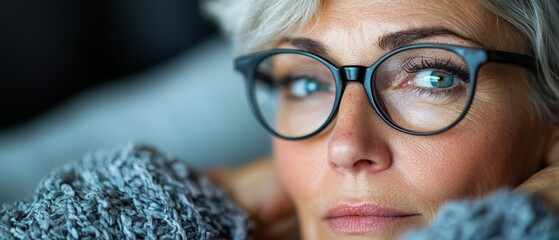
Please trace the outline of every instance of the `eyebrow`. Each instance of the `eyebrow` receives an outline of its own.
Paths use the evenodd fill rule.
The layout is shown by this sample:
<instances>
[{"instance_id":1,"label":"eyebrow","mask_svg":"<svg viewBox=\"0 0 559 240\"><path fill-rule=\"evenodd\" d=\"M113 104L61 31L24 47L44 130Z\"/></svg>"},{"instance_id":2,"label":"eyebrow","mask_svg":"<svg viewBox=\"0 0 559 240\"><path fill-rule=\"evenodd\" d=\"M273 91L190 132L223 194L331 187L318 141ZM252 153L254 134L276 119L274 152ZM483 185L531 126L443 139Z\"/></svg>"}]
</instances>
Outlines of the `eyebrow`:
<instances>
[{"instance_id":1,"label":"eyebrow","mask_svg":"<svg viewBox=\"0 0 559 240\"><path fill-rule=\"evenodd\" d=\"M378 41L378 45L381 49L386 50L391 50L399 48L408 45L413 42L421 39L439 36L449 35L457 37L480 46L484 46L478 41L459 34L451 30L444 28L439 27L435 28L430 28L423 28L411 29L390 33L386 35L380 37Z\"/></svg>"},{"instance_id":2,"label":"eyebrow","mask_svg":"<svg viewBox=\"0 0 559 240\"><path fill-rule=\"evenodd\" d=\"M326 46L319 41L308 38L284 38L279 42L282 43L286 43L298 48L304 50L320 55L328 55L329 50Z\"/></svg>"},{"instance_id":3,"label":"eyebrow","mask_svg":"<svg viewBox=\"0 0 559 240\"><path fill-rule=\"evenodd\" d=\"M408 45L413 42L422 39L438 36L450 35L464 40L480 46L484 46L479 41L466 37L446 28L438 27L430 27L428 28L421 28L409 29L390 33L386 35L379 37L378 46L382 49L388 51L393 50ZM279 43L286 43L300 49L320 55L328 55L329 51L325 45L319 41L308 38L283 38Z\"/></svg>"}]
</instances>

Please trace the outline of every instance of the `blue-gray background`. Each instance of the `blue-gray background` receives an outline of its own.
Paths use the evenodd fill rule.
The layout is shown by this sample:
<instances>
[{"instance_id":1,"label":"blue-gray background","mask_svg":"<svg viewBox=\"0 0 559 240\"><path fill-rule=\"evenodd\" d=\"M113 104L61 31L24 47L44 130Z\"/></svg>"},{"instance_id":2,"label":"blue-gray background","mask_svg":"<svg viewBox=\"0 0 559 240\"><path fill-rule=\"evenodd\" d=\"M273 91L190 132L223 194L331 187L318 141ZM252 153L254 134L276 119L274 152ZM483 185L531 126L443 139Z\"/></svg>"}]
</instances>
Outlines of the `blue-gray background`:
<instances>
[{"instance_id":1,"label":"blue-gray background","mask_svg":"<svg viewBox=\"0 0 559 240\"><path fill-rule=\"evenodd\" d=\"M9 202L31 195L39 180L50 171L95 149L112 148L131 142L149 143L201 169L214 166L237 165L269 153L269 137L257 124L250 113L245 96L243 80L232 68L233 54L227 42L215 32L215 28L199 14L198 2L190 0L151 1L145 0L61 1L48 3L37 0L9 1L0 2L0 69L0 192L0 202Z\"/></svg>"}]
</instances>

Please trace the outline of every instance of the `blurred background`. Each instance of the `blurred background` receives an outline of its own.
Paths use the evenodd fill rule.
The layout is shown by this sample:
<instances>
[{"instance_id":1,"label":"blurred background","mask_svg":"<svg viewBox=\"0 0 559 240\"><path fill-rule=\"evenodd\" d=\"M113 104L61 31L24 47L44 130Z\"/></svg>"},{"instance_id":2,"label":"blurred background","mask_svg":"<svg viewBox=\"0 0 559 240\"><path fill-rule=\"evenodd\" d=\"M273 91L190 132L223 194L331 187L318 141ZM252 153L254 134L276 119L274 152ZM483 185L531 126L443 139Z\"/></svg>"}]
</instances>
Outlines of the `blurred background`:
<instances>
[{"instance_id":1,"label":"blurred background","mask_svg":"<svg viewBox=\"0 0 559 240\"><path fill-rule=\"evenodd\" d=\"M245 98L243 80L232 68L233 56L228 42L218 34L216 28L200 11L200 2L195 0L102 0L90 1L68 0L47 1L33 0L2 0L0 4L0 203L13 201L31 195L40 180L50 171L70 161L75 161L90 150L115 148L130 142L148 143L201 169L217 166L231 166L241 164L270 152L269 138L252 117Z\"/></svg>"}]
</instances>

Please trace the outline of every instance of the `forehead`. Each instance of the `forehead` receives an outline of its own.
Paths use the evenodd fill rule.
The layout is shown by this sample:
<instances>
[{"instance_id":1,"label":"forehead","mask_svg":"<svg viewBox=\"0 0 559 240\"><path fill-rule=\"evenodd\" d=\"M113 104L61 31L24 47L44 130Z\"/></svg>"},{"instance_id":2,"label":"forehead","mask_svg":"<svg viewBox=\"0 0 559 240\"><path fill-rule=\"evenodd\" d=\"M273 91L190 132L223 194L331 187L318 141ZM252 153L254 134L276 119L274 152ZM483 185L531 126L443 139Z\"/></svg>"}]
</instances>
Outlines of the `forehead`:
<instances>
[{"instance_id":1,"label":"forehead","mask_svg":"<svg viewBox=\"0 0 559 240\"><path fill-rule=\"evenodd\" d=\"M372 40L378 40L379 36L389 33L414 28L443 27L479 42L487 43L487 47L494 48L496 44L497 19L495 15L485 9L476 0L437 1L425 0L325 0L322 5L319 13L296 35L300 35L335 38L346 37L350 39L363 40L370 44Z\"/></svg>"},{"instance_id":2,"label":"forehead","mask_svg":"<svg viewBox=\"0 0 559 240\"><path fill-rule=\"evenodd\" d=\"M436 1L432 0L325 0L323 3L319 20L328 22L344 28L359 26L387 28L399 28L403 25L417 26L428 25L444 25L451 24L451 27L460 28L464 31L482 31L485 26L490 26L490 20L496 20L495 16L484 8L475 0L440 0Z\"/></svg>"},{"instance_id":3,"label":"forehead","mask_svg":"<svg viewBox=\"0 0 559 240\"><path fill-rule=\"evenodd\" d=\"M313 19L300 31L292 37L302 37L314 39L323 43L335 52L337 48L346 51L354 51L353 56L364 53L370 56L363 48L378 52L378 43L382 36L394 32L417 28L445 28L482 44L482 46L472 46L494 49L514 51L518 51L518 44L509 44L511 37L507 37L505 42L499 33L506 31L504 25L499 28L497 17L474 0L451 0L443 1L420 0L325 0L318 15ZM452 42L438 41L442 43L455 44L461 44L461 42Z\"/></svg>"}]
</instances>

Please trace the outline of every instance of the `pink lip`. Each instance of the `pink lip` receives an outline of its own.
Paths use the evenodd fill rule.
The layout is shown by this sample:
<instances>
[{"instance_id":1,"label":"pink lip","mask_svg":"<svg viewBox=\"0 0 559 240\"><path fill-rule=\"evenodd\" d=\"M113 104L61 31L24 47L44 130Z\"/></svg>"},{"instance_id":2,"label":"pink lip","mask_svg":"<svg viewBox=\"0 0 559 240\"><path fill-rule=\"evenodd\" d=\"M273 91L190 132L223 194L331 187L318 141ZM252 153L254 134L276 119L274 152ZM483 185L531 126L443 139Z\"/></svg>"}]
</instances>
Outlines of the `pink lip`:
<instances>
[{"instance_id":1,"label":"pink lip","mask_svg":"<svg viewBox=\"0 0 559 240\"><path fill-rule=\"evenodd\" d=\"M354 205L343 204L330 209L326 214L325 219L334 231L346 233L363 233L377 231L383 228L405 222L420 214L409 213L394 209L377 205L372 203L362 203L364 204Z\"/></svg>"}]
</instances>

